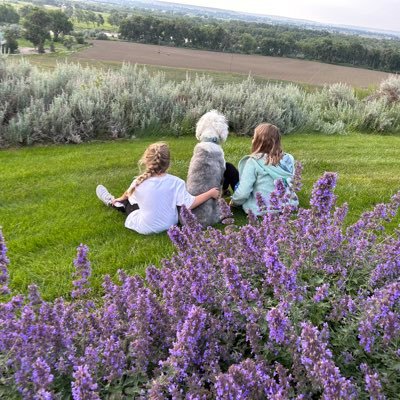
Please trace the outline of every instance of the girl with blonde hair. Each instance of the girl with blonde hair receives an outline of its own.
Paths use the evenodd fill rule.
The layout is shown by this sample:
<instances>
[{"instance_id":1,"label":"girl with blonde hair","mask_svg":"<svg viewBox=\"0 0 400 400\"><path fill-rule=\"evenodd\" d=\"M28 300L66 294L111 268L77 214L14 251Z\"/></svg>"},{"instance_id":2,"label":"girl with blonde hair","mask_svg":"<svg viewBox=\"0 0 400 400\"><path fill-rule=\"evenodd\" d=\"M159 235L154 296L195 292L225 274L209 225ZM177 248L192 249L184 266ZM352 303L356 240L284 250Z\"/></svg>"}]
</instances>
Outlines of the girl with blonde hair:
<instances>
[{"instance_id":1,"label":"girl with blonde hair","mask_svg":"<svg viewBox=\"0 0 400 400\"><path fill-rule=\"evenodd\" d=\"M232 205L242 206L246 214L250 210L256 215L262 214L257 202L256 194L260 192L268 208L270 195L275 188L275 181L280 178L290 192L290 189L295 170L295 165L293 156L283 152L281 141L281 136L278 128L274 125L267 123L262 123L256 127L254 133L252 141L251 154L246 156L240 160L238 168L239 170L239 182L232 196L231 201ZM298 206L298 199L294 192L293 192L289 203L294 206Z\"/></svg>"},{"instance_id":2,"label":"girl with blonde hair","mask_svg":"<svg viewBox=\"0 0 400 400\"><path fill-rule=\"evenodd\" d=\"M149 145L138 163L146 170L136 178L122 196L114 198L103 185L99 185L96 189L96 194L103 203L126 213L125 227L142 234L158 233L166 230L178 223L178 207L185 206L189 209L193 209L211 198L218 199L220 190L214 188L197 196L192 196L186 189L185 183L182 179L167 173L170 163L170 153L168 145L162 141Z\"/></svg>"}]
</instances>

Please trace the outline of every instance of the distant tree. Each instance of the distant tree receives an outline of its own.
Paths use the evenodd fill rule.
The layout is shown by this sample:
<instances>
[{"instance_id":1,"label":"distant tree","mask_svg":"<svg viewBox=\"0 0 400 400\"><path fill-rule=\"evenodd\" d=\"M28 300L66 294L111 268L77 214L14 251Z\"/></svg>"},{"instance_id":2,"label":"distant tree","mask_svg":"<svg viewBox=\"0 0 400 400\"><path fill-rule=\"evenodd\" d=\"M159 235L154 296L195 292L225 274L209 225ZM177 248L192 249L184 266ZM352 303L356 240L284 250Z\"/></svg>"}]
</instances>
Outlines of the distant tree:
<instances>
[{"instance_id":1,"label":"distant tree","mask_svg":"<svg viewBox=\"0 0 400 400\"><path fill-rule=\"evenodd\" d=\"M360 42L356 41L352 41L350 45L351 61L352 64L357 65L362 64L361 60L363 59L366 52L365 48L364 48Z\"/></svg>"},{"instance_id":2,"label":"distant tree","mask_svg":"<svg viewBox=\"0 0 400 400\"><path fill-rule=\"evenodd\" d=\"M261 54L271 56L275 56L279 55L280 51L280 45L279 41L275 38L271 37L266 37L261 40L260 44Z\"/></svg>"},{"instance_id":3,"label":"distant tree","mask_svg":"<svg viewBox=\"0 0 400 400\"><path fill-rule=\"evenodd\" d=\"M97 22L97 15L92 11L86 11L85 14L86 14L86 18L87 22L90 22L95 26Z\"/></svg>"},{"instance_id":4,"label":"distant tree","mask_svg":"<svg viewBox=\"0 0 400 400\"><path fill-rule=\"evenodd\" d=\"M18 42L17 40L20 36L20 30L18 25L10 25L5 29L4 34L4 38L6 42L5 45L5 49L6 53L10 53L11 54L15 53L18 48Z\"/></svg>"},{"instance_id":5,"label":"distant tree","mask_svg":"<svg viewBox=\"0 0 400 400\"><path fill-rule=\"evenodd\" d=\"M64 35L68 35L73 29L73 25L66 14L59 10L51 10L47 12L51 19L51 21L49 26L52 31L54 35L54 41L57 42L60 34Z\"/></svg>"},{"instance_id":6,"label":"distant tree","mask_svg":"<svg viewBox=\"0 0 400 400\"><path fill-rule=\"evenodd\" d=\"M97 24L98 26L103 25L104 25L104 21L105 22L103 17L102 14L98 13L100 14L97 14Z\"/></svg>"},{"instance_id":7,"label":"distant tree","mask_svg":"<svg viewBox=\"0 0 400 400\"><path fill-rule=\"evenodd\" d=\"M256 40L251 34L247 33L243 33L240 38L240 45L241 49L243 52L248 54L253 53L257 46L257 44Z\"/></svg>"},{"instance_id":8,"label":"distant tree","mask_svg":"<svg viewBox=\"0 0 400 400\"><path fill-rule=\"evenodd\" d=\"M108 17L108 21L111 25L116 26L120 26L121 22L125 19L126 19L128 15L127 13L113 10Z\"/></svg>"},{"instance_id":9,"label":"distant tree","mask_svg":"<svg viewBox=\"0 0 400 400\"><path fill-rule=\"evenodd\" d=\"M381 67L382 55L382 53L380 49L375 49L373 48L368 50L367 59L367 65L375 69Z\"/></svg>"},{"instance_id":10,"label":"distant tree","mask_svg":"<svg viewBox=\"0 0 400 400\"><path fill-rule=\"evenodd\" d=\"M209 40L209 48L213 49L214 50L224 50L227 46L228 41L229 43L228 36L229 36L226 30L221 26L217 25L213 25L209 31L208 30Z\"/></svg>"},{"instance_id":11,"label":"distant tree","mask_svg":"<svg viewBox=\"0 0 400 400\"><path fill-rule=\"evenodd\" d=\"M128 19L122 20L119 27L119 31L122 38L135 41L139 41L143 38L144 34L143 25L143 17L139 16L135 16Z\"/></svg>"},{"instance_id":12,"label":"distant tree","mask_svg":"<svg viewBox=\"0 0 400 400\"><path fill-rule=\"evenodd\" d=\"M73 16L74 12L74 7L73 9L72 5L69 4L65 6L64 10L65 16L66 14L68 18L71 18Z\"/></svg>"},{"instance_id":13,"label":"distant tree","mask_svg":"<svg viewBox=\"0 0 400 400\"><path fill-rule=\"evenodd\" d=\"M17 24L19 21L20 17L16 10L11 5L5 4L1 4L0 7L0 24L4 23L9 24Z\"/></svg>"},{"instance_id":14,"label":"distant tree","mask_svg":"<svg viewBox=\"0 0 400 400\"><path fill-rule=\"evenodd\" d=\"M86 18L85 13L84 11L79 9L75 9L74 12L73 17L79 22L86 22Z\"/></svg>"},{"instance_id":15,"label":"distant tree","mask_svg":"<svg viewBox=\"0 0 400 400\"><path fill-rule=\"evenodd\" d=\"M329 38L324 38L317 43L316 48L317 57L322 61L329 62L331 62L333 57L333 43L331 39Z\"/></svg>"},{"instance_id":16,"label":"distant tree","mask_svg":"<svg viewBox=\"0 0 400 400\"><path fill-rule=\"evenodd\" d=\"M398 51L391 51L390 55L387 58L388 65L387 67L390 71L397 72L397 73L400 72L400 52Z\"/></svg>"},{"instance_id":17,"label":"distant tree","mask_svg":"<svg viewBox=\"0 0 400 400\"><path fill-rule=\"evenodd\" d=\"M186 44L186 40L189 40L190 33L192 26L190 23L182 19L175 19L168 21L163 21L164 26L162 27L163 35L163 42L168 43L178 46L183 46Z\"/></svg>"},{"instance_id":18,"label":"distant tree","mask_svg":"<svg viewBox=\"0 0 400 400\"><path fill-rule=\"evenodd\" d=\"M75 42L75 38L74 37L69 35L65 35L63 38L63 45L69 50L70 50Z\"/></svg>"},{"instance_id":19,"label":"distant tree","mask_svg":"<svg viewBox=\"0 0 400 400\"><path fill-rule=\"evenodd\" d=\"M19 15L23 18L24 18L32 11L34 7L30 5L25 5L19 9Z\"/></svg>"},{"instance_id":20,"label":"distant tree","mask_svg":"<svg viewBox=\"0 0 400 400\"><path fill-rule=\"evenodd\" d=\"M91 23L95 26L98 22L98 18L97 14L92 11L87 11L79 9L75 9L74 16L74 17L78 22Z\"/></svg>"},{"instance_id":21,"label":"distant tree","mask_svg":"<svg viewBox=\"0 0 400 400\"><path fill-rule=\"evenodd\" d=\"M52 20L49 14L43 9L38 8L34 8L31 13L26 16L24 23L25 33L24 35L26 39L32 42L37 49L39 53L44 53L44 44L46 39L50 37L49 33L50 27Z\"/></svg>"}]
</instances>

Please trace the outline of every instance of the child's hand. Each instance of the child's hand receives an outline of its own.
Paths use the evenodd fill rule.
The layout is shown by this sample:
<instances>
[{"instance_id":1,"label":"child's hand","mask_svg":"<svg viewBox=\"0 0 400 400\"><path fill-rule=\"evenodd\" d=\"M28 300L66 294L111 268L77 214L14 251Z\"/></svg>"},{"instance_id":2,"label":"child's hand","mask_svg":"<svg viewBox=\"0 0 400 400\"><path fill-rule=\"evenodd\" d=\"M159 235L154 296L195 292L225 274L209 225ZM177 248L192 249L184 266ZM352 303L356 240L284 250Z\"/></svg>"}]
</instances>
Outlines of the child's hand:
<instances>
[{"instance_id":1,"label":"child's hand","mask_svg":"<svg viewBox=\"0 0 400 400\"><path fill-rule=\"evenodd\" d=\"M210 196L215 199L218 199L220 196L220 192L218 188L213 188L209 190Z\"/></svg>"},{"instance_id":2,"label":"child's hand","mask_svg":"<svg viewBox=\"0 0 400 400\"><path fill-rule=\"evenodd\" d=\"M118 198L114 198L112 201L112 205L116 205L114 204L125 200L123 197L124 196L122 196Z\"/></svg>"}]
</instances>

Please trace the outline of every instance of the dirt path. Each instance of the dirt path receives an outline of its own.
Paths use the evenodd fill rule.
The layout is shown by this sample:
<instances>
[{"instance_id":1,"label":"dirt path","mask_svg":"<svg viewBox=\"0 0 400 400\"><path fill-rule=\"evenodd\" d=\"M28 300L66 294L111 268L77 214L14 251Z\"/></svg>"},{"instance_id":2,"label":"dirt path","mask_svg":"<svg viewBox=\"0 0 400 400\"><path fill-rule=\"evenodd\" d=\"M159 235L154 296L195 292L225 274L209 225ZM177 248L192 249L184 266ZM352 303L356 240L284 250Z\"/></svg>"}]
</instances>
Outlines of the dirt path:
<instances>
[{"instance_id":1,"label":"dirt path","mask_svg":"<svg viewBox=\"0 0 400 400\"><path fill-rule=\"evenodd\" d=\"M177 68L205 70L249 74L265 77L269 79L285 80L316 85L329 84L341 82L360 87L365 87L378 84L390 75L387 73L357 68L338 66L316 62L285 58L212 52L125 42L109 41L93 41L93 46L75 54L72 59L78 60L115 61L164 66Z\"/></svg>"}]
</instances>

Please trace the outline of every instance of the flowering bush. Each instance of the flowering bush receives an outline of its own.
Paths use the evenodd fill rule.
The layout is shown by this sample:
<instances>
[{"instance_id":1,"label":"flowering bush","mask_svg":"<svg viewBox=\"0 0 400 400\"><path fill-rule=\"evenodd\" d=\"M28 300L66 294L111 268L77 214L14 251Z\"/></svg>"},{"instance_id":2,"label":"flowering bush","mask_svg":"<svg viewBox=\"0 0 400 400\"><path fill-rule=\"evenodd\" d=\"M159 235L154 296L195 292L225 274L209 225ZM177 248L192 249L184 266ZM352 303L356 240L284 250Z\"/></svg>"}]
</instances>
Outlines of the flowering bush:
<instances>
[{"instance_id":1,"label":"flowering bush","mask_svg":"<svg viewBox=\"0 0 400 400\"><path fill-rule=\"evenodd\" d=\"M41 298L36 286L32 285L27 296L13 295L0 304L0 393L9 398L18 393L25 399L152 399L364 399L395 399L400 391L398 375L400 352L400 230L390 235L382 232L383 224L395 215L400 205L400 191L386 204L378 204L375 209L362 215L359 221L345 229L346 204L336 208L334 192L337 176L326 172L314 186L309 208L293 211L286 201L289 194L279 180L268 206L273 211L259 218L249 214L249 223L239 228L233 225L228 205L222 203L226 226L224 231L212 228L203 231L189 211L183 210L184 226L170 228L169 235L177 249L172 258L162 262L162 268L148 267L145 279L119 272L119 284L105 276L103 297L93 300L90 296L90 265L87 246L79 246L76 260L72 296L68 301L60 297L51 303ZM3 295L8 296L8 263L4 239L0 234L0 282ZM298 175L293 185L298 190L301 185ZM259 197L260 207L267 207Z\"/></svg>"}]
</instances>

